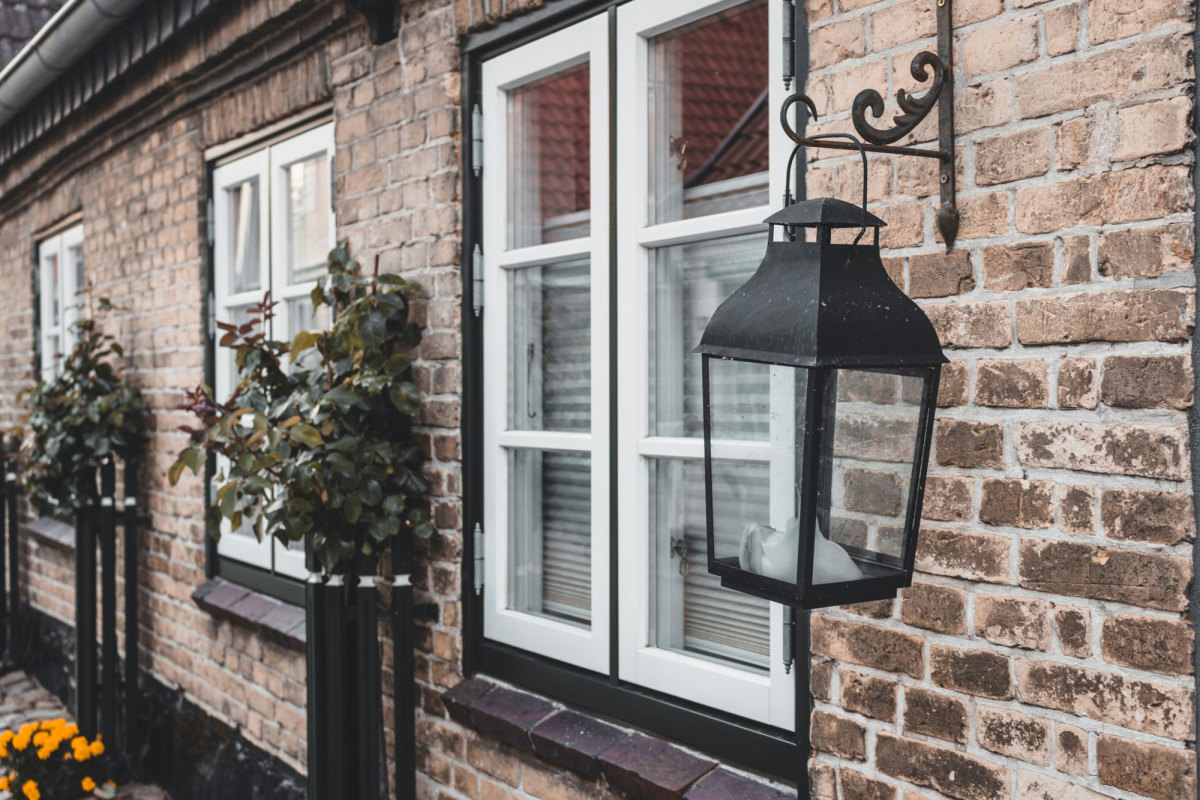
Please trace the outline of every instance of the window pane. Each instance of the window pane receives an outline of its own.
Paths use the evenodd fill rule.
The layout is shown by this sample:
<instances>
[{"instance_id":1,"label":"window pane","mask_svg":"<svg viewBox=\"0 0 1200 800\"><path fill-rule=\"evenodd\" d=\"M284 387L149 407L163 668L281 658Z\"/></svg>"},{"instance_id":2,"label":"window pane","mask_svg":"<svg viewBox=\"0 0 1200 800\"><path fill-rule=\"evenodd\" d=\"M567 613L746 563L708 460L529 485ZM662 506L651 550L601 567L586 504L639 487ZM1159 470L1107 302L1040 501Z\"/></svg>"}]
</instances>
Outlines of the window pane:
<instances>
[{"instance_id":1,"label":"window pane","mask_svg":"<svg viewBox=\"0 0 1200 800\"><path fill-rule=\"evenodd\" d=\"M323 272L330 247L330 187L329 160L325 152L287 167L287 191L286 195L288 234L288 283L294 284L319 278Z\"/></svg>"},{"instance_id":2,"label":"window pane","mask_svg":"<svg viewBox=\"0 0 1200 800\"><path fill-rule=\"evenodd\" d=\"M754 234L662 248L654 251L651 284L650 346L651 350L650 401L651 435L701 437L703 433L701 357L693 352L713 311L752 275L762 258L766 241L762 235ZM719 422L713 433L715 438L766 440L769 426L769 371L765 365L730 361L710 389L715 406L726 413L713 415Z\"/></svg>"},{"instance_id":3,"label":"window pane","mask_svg":"<svg viewBox=\"0 0 1200 800\"><path fill-rule=\"evenodd\" d=\"M229 280L232 294L261 288L259 259L260 255L259 187L257 178L252 178L226 190L229 194L230 226L231 231L229 260L230 268Z\"/></svg>"},{"instance_id":4,"label":"window pane","mask_svg":"<svg viewBox=\"0 0 1200 800\"><path fill-rule=\"evenodd\" d=\"M508 98L509 220L508 246L516 248L588 236L590 231L590 70L586 63L511 91Z\"/></svg>"},{"instance_id":5,"label":"window pane","mask_svg":"<svg viewBox=\"0 0 1200 800\"><path fill-rule=\"evenodd\" d=\"M766 2L753 2L655 38L651 50L649 98L650 140L650 218L658 223L767 204L769 110L767 106L768 72L768 14Z\"/></svg>"},{"instance_id":6,"label":"window pane","mask_svg":"<svg viewBox=\"0 0 1200 800\"><path fill-rule=\"evenodd\" d=\"M514 449L510 456L510 514L509 607L523 612L558 618L587 626L591 615L591 480L590 457L584 454Z\"/></svg>"},{"instance_id":7,"label":"window pane","mask_svg":"<svg viewBox=\"0 0 1200 800\"><path fill-rule=\"evenodd\" d=\"M61 283L59 257L56 251L43 258L43 267L45 274L44 290L49 292L49 319L43 322L54 328L61 325L63 306L63 299L61 295ZM55 250L59 249L56 242Z\"/></svg>"},{"instance_id":8,"label":"window pane","mask_svg":"<svg viewBox=\"0 0 1200 800\"><path fill-rule=\"evenodd\" d=\"M515 269L509 272L510 327L509 332L509 424L513 430L590 431L591 366L590 265L586 260L561 264Z\"/></svg>"},{"instance_id":9,"label":"window pane","mask_svg":"<svg viewBox=\"0 0 1200 800\"><path fill-rule=\"evenodd\" d=\"M73 291L77 295L86 288L85 281L83 259L83 251L82 244L78 244L68 247L67 258L68 264L72 271L74 282ZM73 299L68 298L73 302Z\"/></svg>"},{"instance_id":10,"label":"window pane","mask_svg":"<svg viewBox=\"0 0 1200 800\"><path fill-rule=\"evenodd\" d=\"M652 460L651 476L652 520L651 556L654 606L654 646L682 651L759 668L767 668L769 653L769 611L767 602L720 586L720 579L707 571L705 489L703 460ZM768 505L768 466L760 463L714 461L714 505L720 515L714 522L718 543L736 549L744 520Z\"/></svg>"},{"instance_id":11,"label":"window pane","mask_svg":"<svg viewBox=\"0 0 1200 800\"><path fill-rule=\"evenodd\" d=\"M223 402L239 381L235 357L232 351L226 350L227 357L223 360L226 365L225 375L218 376L217 399ZM229 307L218 312L218 321L225 322L237 325L243 324L249 320L248 310L251 304Z\"/></svg>"},{"instance_id":12,"label":"window pane","mask_svg":"<svg viewBox=\"0 0 1200 800\"><path fill-rule=\"evenodd\" d=\"M309 330L313 331L328 330L330 326L330 307L322 304L315 315L311 300L307 295L288 299L286 303L287 331L276 331L276 337L289 342L300 331ZM314 348L291 364L293 369L298 365L308 366L319 362L319 354Z\"/></svg>"}]
</instances>

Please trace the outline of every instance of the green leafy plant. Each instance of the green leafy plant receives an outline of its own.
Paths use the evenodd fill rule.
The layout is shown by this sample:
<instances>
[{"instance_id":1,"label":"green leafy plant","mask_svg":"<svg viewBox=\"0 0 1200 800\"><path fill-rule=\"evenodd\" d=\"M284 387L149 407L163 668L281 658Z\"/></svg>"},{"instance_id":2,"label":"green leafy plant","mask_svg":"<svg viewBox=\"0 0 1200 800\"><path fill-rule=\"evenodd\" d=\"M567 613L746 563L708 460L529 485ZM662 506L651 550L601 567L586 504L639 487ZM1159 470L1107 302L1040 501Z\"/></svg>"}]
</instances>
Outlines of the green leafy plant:
<instances>
[{"instance_id":1,"label":"green leafy plant","mask_svg":"<svg viewBox=\"0 0 1200 800\"><path fill-rule=\"evenodd\" d=\"M100 330L96 319L89 315L73 324L78 337L58 376L38 383L28 394L32 408L29 418L22 480L32 506L40 513L69 514L95 502L94 492L80 486L106 461L115 456L128 461L143 448L146 410L141 394L112 363L111 358L125 355L122 346L111 336ZM111 310L111 304L105 299L98 300L101 310Z\"/></svg>"},{"instance_id":2,"label":"green leafy plant","mask_svg":"<svg viewBox=\"0 0 1200 800\"><path fill-rule=\"evenodd\" d=\"M268 296L249 310L249 320L240 326L222 322L220 346L233 350L239 381L228 398L219 402L205 385L192 390L182 408L194 413L202 425L183 427L192 440L170 469L169 478L175 485L186 468L199 475L209 455L218 456L210 530L219 531L221 518L236 530L249 525L259 539L268 534L287 544L309 537L326 574L353 564L356 554L370 554L405 529L425 538L433 532L424 499L428 487L421 474L423 458L412 428L420 402L408 349L419 342L419 328L409 320L409 299L421 287L392 274L363 277L344 240L328 255L328 272L311 292L313 308L329 307L336 319L329 330L298 332L290 343L272 340L265 334L276 304Z\"/></svg>"}]
</instances>

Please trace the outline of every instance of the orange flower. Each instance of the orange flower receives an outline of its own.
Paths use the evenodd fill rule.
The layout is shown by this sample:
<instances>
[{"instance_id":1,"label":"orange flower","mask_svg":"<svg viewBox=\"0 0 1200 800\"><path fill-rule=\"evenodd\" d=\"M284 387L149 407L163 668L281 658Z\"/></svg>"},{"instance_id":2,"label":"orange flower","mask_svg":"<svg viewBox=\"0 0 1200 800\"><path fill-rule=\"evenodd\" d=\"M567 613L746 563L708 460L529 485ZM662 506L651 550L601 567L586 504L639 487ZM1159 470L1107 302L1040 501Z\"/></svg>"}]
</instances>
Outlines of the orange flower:
<instances>
[{"instance_id":1,"label":"orange flower","mask_svg":"<svg viewBox=\"0 0 1200 800\"><path fill-rule=\"evenodd\" d=\"M7 776L3 777L0 777L0 791L8 791L10 782Z\"/></svg>"},{"instance_id":2,"label":"orange flower","mask_svg":"<svg viewBox=\"0 0 1200 800\"><path fill-rule=\"evenodd\" d=\"M85 777L82 781L82 786L83 790L88 792L92 791L96 788L96 784L94 780L89 777Z\"/></svg>"},{"instance_id":3,"label":"orange flower","mask_svg":"<svg viewBox=\"0 0 1200 800\"><path fill-rule=\"evenodd\" d=\"M22 785L22 792L28 800L40 800L41 794L35 781L29 780Z\"/></svg>"}]
</instances>

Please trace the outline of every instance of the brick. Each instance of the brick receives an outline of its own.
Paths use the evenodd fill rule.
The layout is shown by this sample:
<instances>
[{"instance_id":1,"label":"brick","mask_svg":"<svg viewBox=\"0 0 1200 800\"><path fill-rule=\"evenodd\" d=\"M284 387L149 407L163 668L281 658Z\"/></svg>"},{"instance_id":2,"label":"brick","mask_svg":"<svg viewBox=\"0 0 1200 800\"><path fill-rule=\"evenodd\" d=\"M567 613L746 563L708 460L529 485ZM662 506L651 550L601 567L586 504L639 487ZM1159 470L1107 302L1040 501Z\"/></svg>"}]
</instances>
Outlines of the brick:
<instances>
[{"instance_id":1,"label":"brick","mask_svg":"<svg viewBox=\"0 0 1200 800\"><path fill-rule=\"evenodd\" d=\"M937 331L943 347L952 349L965 348L1007 348L1012 342L1012 327L1009 316L1009 305L1005 302L986 302L982 303L951 303L923 306L924 310Z\"/></svg>"},{"instance_id":2,"label":"brick","mask_svg":"<svg viewBox=\"0 0 1200 800\"><path fill-rule=\"evenodd\" d=\"M944 688L993 699L1011 699L1013 695L1009 660L1003 656L984 650L963 650L941 646L933 646L930 650L931 678L935 684Z\"/></svg>"},{"instance_id":3,"label":"brick","mask_svg":"<svg viewBox=\"0 0 1200 800\"><path fill-rule=\"evenodd\" d=\"M1193 539L1195 535L1195 521L1191 495L1144 490L1124 489L1105 489L1101 495L1101 519L1107 536L1114 539L1149 542L1158 544L1171 545Z\"/></svg>"},{"instance_id":4,"label":"brick","mask_svg":"<svg viewBox=\"0 0 1200 800\"><path fill-rule=\"evenodd\" d=\"M889 7L871 14L872 49L877 52L893 48L915 40L935 35L937 30L937 22L934 8L927 4L910 2Z\"/></svg>"},{"instance_id":5,"label":"brick","mask_svg":"<svg viewBox=\"0 0 1200 800\"><path fill-rule=\"evenodd\" d=\"M1054 767L1060 771L1079 776L1089 776L1088 733L1082 729L1065 723L1057 722L1055 726L1055 746Z\"/></svg>"},{"instance_id":6,"label":"brick","mask_svg":"<svg viewBox=\"0 0 1200 800\"><path fill-rule=\"evenodd\" d=\"M966 405L968 401L969 381L969 374L967 365L960 361L953 361L944 365L940 374L937 404L939 408L953 407Z\"/></svg>"},{"instance_id":7,"label":"brick","mask_svg":"<svg viewBox=\"0 0 1200 800\"><path fill-rule=\"evenodd\" d=\"M1030 717L1014 710L980 706L977 713L977 738L980 746L987 750L1034 764L1045 766L1050 764L1050 746L1051 734L1049 720Z\"/></svg>"},{"instance_id":8,"label":"brick","mask_svg":"<svg viewBox=\"0 0 1200 800\"><path fill-rule=\"evenodd\" d=\"M1099 240L1098 261L1100 274L1117 279L1157 277L1166 273L1190 269L1194 258L1194 233L1190 224L1175 224L1164 227L1128 228L1107 232L1101 235Z\"/></svg>"},{"instance_id":9,"label":"brick","mask_svg":"<svg viewBox=\"0 0 1200 800\"><path fill-rule=\"evenodd\" d=\"M1058 521L1060 529L1068 533L1083 535L1093 534L1096 530L1096 516L1095 512L1096 496L1094 487L1074 486L1060 488Z\"/></svg>"},{"instance_id":10,"label":"brick","mask_svg":"<svg viewBox=\"0 0 1200 800\"><path fill-rule=\"evenodd\" d=\"M976 143L976 184L987 185L1004 183L1045 174L1050 169L1051 161L1050 132L1045 128L1037 128L1011 133L1002 134L981 140Z\"/></svg>"},{"instance_id":11,"label":"brick","mask_svg":"<svg viewBox=\"0 0 1200 800\"><path fill-rule=\"evenodd\" d=\"M926 520L943 521L964 521L971 518L973 510L974 481L968 478L940 475L929 475L927 479L923 499L922 518Z\"/></svg>"},{"instance_id":12,"label":"brick","mask_svg":"<svg viewBox=\"0 0 1200 800\"><path fill-rule=\"evenodd\" d=\"M1089 39L1094 45L1150 31L1173 22L1181 22L1190 19L1188 4L1177 0L1146 0L1132 5L1116 0L1090 0L1089 5Z\"/></svg>"},{"instance_id":13,"label":"brick","mask_svg":"<svg viewBox=\"0 0 1200 800\"><path fill-rule=\"evenodd\" d=\"M1100 163L1103 159L1101 148L1102 144L1095 118L1091 116L1074 117L1054 125L1056 164L1059 170L1071 170Z\"/></svg>"},{"instance_id":14,"label":"brick","mask_svg":"<svg viewBox=\"0 0 1200 800\"><path fill-rule=\"evenodd\" d=\"M965 74L968 78L987 73L999 72L1036 59L1038 54L1037 16L1028 16L989 25L972 32L962 38L962 56Z\"/></svg>"},{"instance_id":15,"label":"brick","mask_svg":"<svg viewBox=\"0 0 1200 800\"><path fill-rule=\"evenodd\" d=\"M1097 383L1098 367L1095 359L1087 358L1066 358L1060 362L1058 376L1058 404L1060 408L1076 408L1095 409L1099 402L1099 393Z\"/></svg>"},{"instance_id":16,"label":"brick","mask_svg":"<svg viewBox=\"0 0 1200 800\"><path fill-rule=\"evenodd\" d=\"M866 17L858 17L843 21L815 27L810 30L810 69L815 69L838 64L848 59L860 57L866 54Z\"/></svg>"},{"instance_id":17,"label":"brick","mask_svg":"<svg viewBox=\"0 0 1200 800\"><path fill-rule=\"evenodd\" d=\"M904 725L904 732L926 735L952 742L962 744L967 741L968 721L968 712L966 704L960 699L918 687L908 687L905 692Z\"/></svg>"},{"instance_id":18,"label":"brick","mask_svg":"<svg viewBox=\"0 0 1200 800\"><path fill-rule=\"evenodd\" d=\"M844 476L844 504L847 509L866 513L890 516L896 516L901 512L904 495L904 482L899 475L890 472L862 469L846 469Z\"/></svg>"},{"instance_id":19,"label":"brick","mask_svg":"<svg viewBox=\"0 0 1200 800\"><path fill-rule=\"evenodd\" d=\"M1190 465L1186 451L1186 434L1182 430L1164 427L1075 423L1039 423L1016 424L1016 451L1020 463L1026 467L1076 470L1104 474L1118 474L1178 481L1190 478Z\"/></svg>"},{"instance_id":20,"label":"brick","mask_svg":"<svg viewBox=\"0 0 1200 800\"><path fill-rule=\"evenodd\" d=\"M814 697L820 700L829 701L831 697L832 661L814 661L810 664L810 688Z\"/></svg>"},{"instance_id":21,"label":"brick","mask_svg":"<svg viewBox=\"0 0 1200 800\"><path fill-rule=\"evenodd\" d=\"M952 21L953 27L958 28L998 16L1003 10L1003 0L960 0L954 6L952 12Z\"/></svg>"},{"instance_id":22,"label":"brick","mask_svg":"<svg viewBox=\"0 0 1200 800\"><path fill-rule=\"evenodd\" d=\"M1112 663L1149 671L1175 675L1187 675L1193 673L1194 631L1189 623L1183 621L1133 616L1116 616L1105 620L1101 627L1101 651L1105 660Z\"/></svg>"},{"instance_id":23,"label":"brick","mask_svg":"<svg viewBox=\"0 0 1200 800\"><path fill-rule=\"evenodd\" d=\"M1060 283L1065 286L1090 283L1092 279L1091 237L1087 233L1062 237L1063 249L1063 265Z\"/></svg>"},{"instance_id":24,"label":"brick","mask_svg":"<svg viewBox=\"0 0 1200 800\"><path fill-rule=\"evenodd\" d=\"M1173 153L1184 149L1192 136L1188 120L1191 110L1186 97L1177 98L1125 108L1119 110L1117 143L1113 155L1114 160L1134 159L1154 155Z\"/></svg>"},{"instance_id":25,"label":"brick","mask_svg":"<svg viewBox=\"0 0 1200 800\"><path fill-rule=\"evenodd\" d=\"M1045 288L1052 285L1055 258L1053 244L1048 242L1027 242L986 247L981 251L985 286L989 291L996 292L1017 291L1028 288Z\"/></svg>"},{"instance_id":26,"label":"brick","mask_svg":"<svg viewBox=\"0 0 1200 800\"><path fill-rule=\"evenodd\" d=\"M985 467L996 469L1003 469L1003 429L1001 425L992 423L942 419L937 422L935 437L936 461L939 465L968 468Z\"/></svg>"},{"instance_id":27,"label":"brick","mask_svg":"<svg viewBox=\"0 0 1200 800\"><path fill-rule=\"evenodd\" d=\"M1091 612L1085 608L1059 608L1054 611L1054 625L1059 638L1061 647L1064 654L1078 658L1088 658L1091 654Z\"/></svg>"},{"instance_id":28,"label":"brick","mask_svg":"<svg viewBox=\"0 0 1200 800\"><path fill-rule=\"evenodd\" d=\"M1160 408L1187 409L1193 404L1194 377L1190 357L1182 355L1168 356L1111 356L1104 359L1100 388L1100 399L1109 406L1128 408Z\"/></svg>"},{"instance_id":29,"label":"brick","mask_svg":"<svg viewBox=\"0 0 1200 800\"><path fill-rule=\"evenodd\" d=\"M953 296L971 291L975 285L973 270L968 250L956 250L950 253L935 253L914 255L910 258L908 295L913 298L929 298Z\"/></svg>"},{"instance_id":30,"label":"brick","mask_svg":"<svg viewBox=\"0 0 1200 800\"><path fill-rule=\"evenodd\" d=\"M1044 361L1033 359L987 359L979 361L976 371L976 405L1009 408L1045 408L1048 404L1048 364Z\"/></svg>"},{"instance_id":31,"label":"brick","mask_svg":"<svg viewBox=\"0 0 1200 800\"><path fill-rule=\"evenodd\" d=\"M701 779L683 796L683 800L725 800L736 797L746 800L788 800L795 795L721 767Z\"/></svg>"},{"instance_id":32,"label":"brick","mask_svg":"<svg viewBox=\"0 0 1200 800\"><path fill-rule=\"evenodd\" d=\"M618 729L586 715L570 710L565 710L551 716L532 729L530 735L535 753L544 760L563 768L568 769L590 779L596 779L600 773L598 757L612 747L624 741L628 735Z\"/></svg>"},{"instance_id":33,"label":"brick","mask_svg":"<svg viewBox=\"0 0 1200 800\"><path fill-rule=\"evenodd\" d=\"M1196 759L1194 751L1129 740L1102 733L1097 739L1097 770L1099 779L1102 783L1159 800L1188 800L1196 796Z\"/></svg>"},{"instance_id":34,"label":"brick","mask_svg":"<svg viewBox=\"0 0 1200 800\"><path fill-rule=\"evenodd\" d=\"M978 594L975 600L975 633L994 644L1038 650L1047 650L1050 646L1050 635L1049 612L1052 606L1048 601L1019 597L1004 597L987 594Z\"/></svg>"},{"instance_id":35,"label":"brick","mask_svg":"<svg viewBox=\"0 0 1200 800\"><path fill-rule=\"evenodd\" d=\"M979 518L981 522L994 525L1004 525L1030 529L1050 527L1054 523L1053 484L1045 481L1026 481L988 478L983 481Z\"/></svg>"},{"instance_id":36,"label":"brick","mask_svg":"<svg viewBox=\"0 0 1200 800\"><path fill-rule=\"evenodd\" d=\"M810 742L816 750L854 761L866 761L866 730L864 726L852 720L818 710L813 712L811 721Z\"/></svg>"},{"instance_id":37,"label":"brick","mask_svg":"<svg viewBox=\"0 0 1200 800\"><path fill-rule=\"evenodd\" d=\"M679 797L698 779L716 766L715 762L695 756L662 740L635 733L619 744L607 750L599 756L601 771L614 788L631 796L648 800L665 800Z\"/></svg>"},{"instance_id":38,"label":"brick","mask_svg":"<svg viewBox=\"0 0 1200 800\"><path fill-rule=\"evenodd\" d=\"M1174 35L1143 41L1129 46L1100 52L1076 60L1055 62L1049 67L1015 77L1015 90L1018 118L1025 119L1040 117L1073 109L1086 109L1098 102L1109 100L1136 86L1139 92L1147 92L1181 83L1187 80L1190 49L1181 35Z\"/></svg>"},{"instance_id":39,"label":"brick","mask_svg":"<svg viewBox=\"0 0 1200 800\"><path fill-rule=\"evenodd\" d=\"M545 700L532 695L498 686L477 697L470 702L469 713L472 726L485 737L531 752L533 748L529 736L529 731L553 710L553 706Z\"/></svg>"},{"instance_id":40,"label":"brick","mask_svg":"<svg viewBox=\"0 0 1200 800\"><path fill-rule=\"evenodd\" d=\"M1007 796L1008 774L1004 768L971 755L909 739L900 738L884 732L879 732L876 744L876 764L881 773L921 786L933 789L956 800L998 800Z\"/></svg>"},{"instance_id":41,"label":"brick","mask_svg":"<svg viewBox=\"0 0 1200 800\"><path fill-rule=\"evenodd\" d=\"M958 238L963 240L1001 235L1010 232L1009 205L1009 196L1007 192L989 192L991 193L970 195L958 198L958 208L960 215Z\"/></svg>"},{"instance_id":42,"label":"brick","mask_svg":"<svg viewBox=\"0 0 1200 800\"><path fill-rule=\"evenodd\" d=\"M955 122L956 132L965 133L980 129L1002 125L1010 120L1012 115L1012 84L1010 78L1000 78L972 86L956 87L954 99L955 103ZM956 4L955 13L959 9Z\"/></svg>"},{"instance_id":43,"label":"brick","mask_svg":"<svg viewBox=\"0 0 1200 800\"><path fill-rule=\"evenodd\" d=\"M839 703L844 709L888 722L894 722L896 717L897 703L897 685L893 680L865 674L849 668L840 668L839 672L840 694Z\"/></svg>"},{"instance_id":44,"label":"brick","mask_svg":"<svg viewBox=\"0 0 1200 800\"><path fill-rule=\"evenodd\" d=\"M1078 46L1082 3L1076 3L1047 10L1044 14L1044 24L1046 35L1047 52L1052 57L1074 52Z\"/></svg>"},{"instance_id":45,"label":"brick","mask_svg":"<svg viewBox=\"0 0 1200 800\"><path fill-rule=\"evenodd\" d=\"M858 615L875 619L886 619L891 617L893 612L893 600L889 599L863 602L840 606L845 610Z\"/></svg>"},{"instance_id":46,"label":"brick","mask_svg":"<svg viewBox=\"0 0 1200 800\"><path fill-rule=\"evenodd\" d=\"M1189 739L1193 731L1192 703L1194 693L1186 689L1127 678L1123 676L1085 668L1021 658L1016 664L1019 699L1024 703L1060 711L1168 738Z\"/></svg>"},{"instance_id":47,"label":"brick","mask_svg":"<svg viewBox=\"0 0 1200 800\"><path fill-rule=\"evenodd\" d=\"M903 672L915 678L921 678L924 673L923 640L919 637L866 624L831 618L823 615L814 615L811 624L812 652L817 655L892 672Z\"/></svg>"},{"instance_id":48,"label":"brick","mask_svg":"<svg viewBox=\"0 0 1200 800\"><path fill-rule=\"evenodd\" d=\"M1178 557L1104 549L1081 543L1027 539L1020 543L1018 567L1021 585L1034 590L1074 596L1117 601L1141 606L1181 612L1187 606L1185 591L1191 576L1190 562Z\"/></svg>"},{"instance_id":49,"label":"brick","mask_svg":"<svg viewBox=\"0 0 1200 800\"><path fill-rule=\"evenodd\" d=\"M1106 796L1079 785L1065 782L1037 773L1022 770L1018 772L1015 799L1020 800L1110 800Z\"/></svg>"},{"instance_id":50,"label":"brick","mask_svg":"<svg viewBox=\"0 0 1200 800\"><path fill-rule=\"evenodd\" d=\"M810 759L808 763L810 795L817 800L837 800L838 795L837 786L837 770L830 765Z\"/></svg>"},{"instance_id":51,"label":"brick","mask_svg":"<svg viewBox=\"0 0 1200 800\"><path fill-rule=\"evenodd\" d=\"M1192 198L1186 175L1173 166L1147 166L1066 179L1053 184L1028 186L1018 190L1016 202L1016 227L1019 232L1029 234L1047 233L1084 224L1111 224L1159 219L1191 208Z\"/></svg>"},{"instance_id":52,"label":"brick","mask_svg":"<svg viewBox=\"0 0 1200 800\"><path fill-rule=\"evenodd\" d=\"M1030 345L1100 341L1119 342L1152 341L1174 342L1186 340L1194 321L1194 305L1190 294L1177 289L1099 292L1023 300L1017 302L1016 326L1018 338L1023 344Z\"/></svg>"},{"instance_id":53,"label":"brick","mask_svg":"<svg viewBox=\"0 0 1200 800\"><path fill-rule=\"evenodd\" d=\"M842 789L842 800L895 800L897 792L895 787L884 782L873 779L853 770L843 768L840 770Z\"/></svg>"},{"instance_id":54,"label":"brick","mask_svg":"<svg viewBox=\"0 0 1200 800\"><path fill-rule=\"evenodd\" d=\"M880 231L880 245L885 249L909 247L921 244L924 238L924 228L925 208L921 202L888 204L873 209L874 213L886 222L887 226ZM862 86L872 84L861 84L854 87L855 92Z\"/></svg>"},{"instance_id":55,"label":"brick","mask_svg":"<svg viewBox=\"0 0 1200 800\"><path fill-rule=\"evenodd\" d=\"M1007 583L1009 579L1009 561L1010 541L1007 537L959 531L923 528L920 533L916 555L916 569L926 573L994 583Z\"/></svg>"},{"instance_id":56,"label":"brick","mask_svg":"<svg viewBox=\"0 0 1200 800\"><path fill-rule=\"evenodd\" d=\"M966 591L955 587L924 583L915 583L902 591L901 620L907 624L917 627L944 633L961 635L966 633L965 615L966 599Z\"/></svg>"}]
</instances>

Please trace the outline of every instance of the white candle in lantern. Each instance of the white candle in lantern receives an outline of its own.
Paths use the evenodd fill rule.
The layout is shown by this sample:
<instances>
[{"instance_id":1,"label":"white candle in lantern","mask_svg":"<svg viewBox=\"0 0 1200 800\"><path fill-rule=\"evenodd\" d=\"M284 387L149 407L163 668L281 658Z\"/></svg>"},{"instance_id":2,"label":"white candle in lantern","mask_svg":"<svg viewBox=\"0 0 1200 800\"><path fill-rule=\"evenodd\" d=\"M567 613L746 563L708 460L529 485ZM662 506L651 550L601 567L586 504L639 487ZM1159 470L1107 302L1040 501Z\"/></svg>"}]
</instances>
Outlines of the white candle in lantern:
<instances>
[{"instance_id":1,"label":"white candle in lantern","mask_svg":"<svg viewBox=\"0 0 1200 800\"><path fill-rule=\"evenodd\" d=\"M768 525L748 522L742 533L739 555L739 565L742 569L779 580L794 583L796 579L799 533L797 519L789 520L784 530L780 531ZM813 563L813 585L859 580L863 577L861 570L842 545L828 540L823 530L818 530L815 540Z\"/></svg>"}]
</instances>

